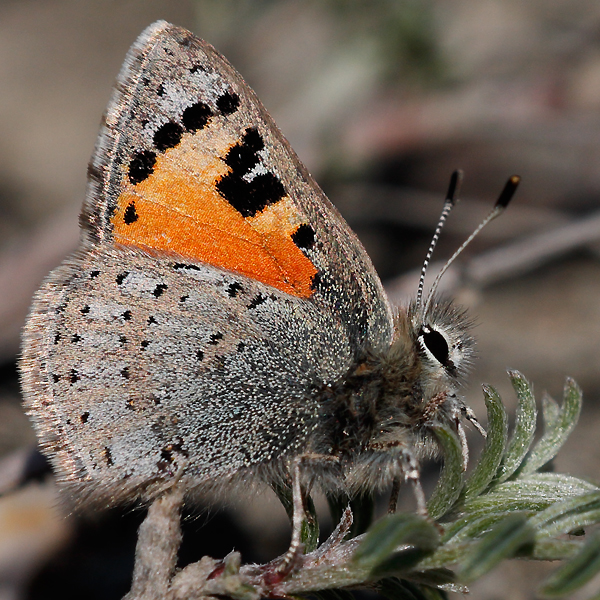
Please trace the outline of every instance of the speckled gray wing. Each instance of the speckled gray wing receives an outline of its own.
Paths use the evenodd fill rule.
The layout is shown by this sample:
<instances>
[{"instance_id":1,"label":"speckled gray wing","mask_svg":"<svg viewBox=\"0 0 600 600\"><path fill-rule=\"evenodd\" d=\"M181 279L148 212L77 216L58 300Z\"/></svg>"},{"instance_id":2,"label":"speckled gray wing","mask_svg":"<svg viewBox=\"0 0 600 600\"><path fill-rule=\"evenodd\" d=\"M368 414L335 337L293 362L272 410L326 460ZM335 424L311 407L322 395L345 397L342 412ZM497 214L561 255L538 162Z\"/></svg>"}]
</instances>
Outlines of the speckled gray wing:
<instances>
[{"instance_id":1,"label":"speckled gray wing","mask_svg":"<svg viewBox=\"0 0 600 600\"><path fill-rule=\"evenodd\" d=\"M36 296L24 334L21 368L24 397L44 448L62 480L90 496L108 502L151 496L175 479L200 487L226 480L249 469L304 450L319 418L318 390L342 378L361 352L389 347L393 329L391 311L380 282L363 247L308 174L258 100L231 66L211 47L182 29L160 22L147 29L132 47L118 81L90 168L88 192L82 215L82 242L78 253L50 275ZM143 220L153 207L140 209L143 194L134 195L152 180L168 151L183 148L194 155L176 167L197 164L187 175L223 199L254 227L271 227L262 217L289 219L290 240L315 270L308 293L299 288L290 293L244 273L242 266L228 269L176 249L174 238L194 240L203 233L184 228L174 237L156 226L170 219ZM130 243L120 235L130 224L141 225L137 235L155 234L165 246ZM165 187L157 204L176 205L176 191ZM203 132L201 148L193 146L197 130ZM207 175L210 169L221 169L218 180ZM201 194L192 213L204 210ZM219 251L219 238L208 250ZM133 200L123 200L130 186Z\"/></svg>"},{"instance_id":2,"label":"speckled gray wing","mask_svg":"<svg viewBox=\"0 0 600 600\"><path fill-rule=\"evenodd\" d=\"M107 249L87 253L57 270L38 294L27 328L22 370L27 407L34 416L43 444L64 484L93 484L78 491L105 501L152 494L157 486L176 477L202 487L232 477L242 469L301 451L318 423L319 406L310 391L334 380L350 366L351 354L347 333L312 304L248 279L210 266L179 263L172 259L149 257L141 252Z\"/></svg>"}]
</instances>

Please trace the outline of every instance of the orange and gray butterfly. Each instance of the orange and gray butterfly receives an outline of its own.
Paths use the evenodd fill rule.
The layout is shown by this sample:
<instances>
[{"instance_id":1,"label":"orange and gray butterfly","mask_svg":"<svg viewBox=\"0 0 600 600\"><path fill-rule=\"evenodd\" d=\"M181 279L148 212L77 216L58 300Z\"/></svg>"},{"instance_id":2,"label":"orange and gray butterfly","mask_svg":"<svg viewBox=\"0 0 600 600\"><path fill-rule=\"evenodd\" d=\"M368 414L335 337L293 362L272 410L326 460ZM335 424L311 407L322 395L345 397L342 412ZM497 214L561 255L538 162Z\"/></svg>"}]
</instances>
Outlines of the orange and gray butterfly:
<instances>
[{"instance_id":1,"label":"orange and gray butterfly","mask_svg":"<svg viewBox=\"0 0 600 600\"><path fill-rule=\"evenodd\" d=\"M25 329L21 372L26 404L45 449L63 483L83 487L87 495L107 502L151 497L175 478L191 487L217 485L253 470L269 478L285 477L288 458L309 453L336 457L340 464L322 485L356 488L385 484L404 473L393 448L404 451L419 437L425 407L455 390L472 346L466 318L449 304L433 303L424 317L414 306L394 316L366 251L307 172L260 103L236 71L213 48L184 30L160 21L147 29L130 50L114 91L91 165L87 196L82 215L82 240L78 252L50 275L37 294Z\"/></svg>"}]
</instances>

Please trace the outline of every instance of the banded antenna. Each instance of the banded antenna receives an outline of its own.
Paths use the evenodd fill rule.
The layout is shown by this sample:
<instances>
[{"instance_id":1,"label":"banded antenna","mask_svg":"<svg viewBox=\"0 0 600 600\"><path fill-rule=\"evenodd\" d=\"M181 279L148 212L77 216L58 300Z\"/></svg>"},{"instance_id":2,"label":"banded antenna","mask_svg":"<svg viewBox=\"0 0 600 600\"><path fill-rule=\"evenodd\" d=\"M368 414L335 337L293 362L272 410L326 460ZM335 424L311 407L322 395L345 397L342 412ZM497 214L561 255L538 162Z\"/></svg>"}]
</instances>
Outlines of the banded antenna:
<instances>
[{"instance_id":1,"label":"banded antenna","mask_svg":"<svg viewBox=\"0 0 600 600\"><path fill-rule=\"evenodd\" d=\"M427 299L420 313L422 318L426 315L441 279L451 265L486 225L502 214L512 199L521 180L520 176L514 174L507 181L494 206L490 212L473 232L455 252L445 264L436 277L428 294ZM456 189L455 177L463 177L459 171L455 171L452 176L447 196L442 213L422 269L417 298L417 308L421 310L425 274L433 251L448 215L455 203Z\"/></svg>"},{"instance_id":2,"label":"banded antenna","mask_svg":"<svg viewBox=\"0 0 600 600\"><path fill-rule=\"evenodd\" d=\"M419 281L416 304L418 310L421 308L425 278L431 257L439 239L441 232L450 213L458 201L458 196L463 178L463 170L456 170L452 173L442 212L432 239L425 259L422 268Z\"/></svg>"}]
</instances>

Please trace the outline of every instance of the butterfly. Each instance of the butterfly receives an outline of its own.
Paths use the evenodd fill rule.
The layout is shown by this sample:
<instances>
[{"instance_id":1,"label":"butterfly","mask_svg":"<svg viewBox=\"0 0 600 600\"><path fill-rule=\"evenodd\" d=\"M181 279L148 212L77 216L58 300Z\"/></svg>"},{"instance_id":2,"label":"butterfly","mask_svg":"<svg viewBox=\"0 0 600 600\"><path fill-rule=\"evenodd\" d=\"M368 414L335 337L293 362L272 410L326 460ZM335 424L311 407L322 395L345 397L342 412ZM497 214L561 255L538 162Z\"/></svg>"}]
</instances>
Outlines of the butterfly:
<instances>
[{"instance_id":1,"label":"butterfly","mask_svg":"<svg viewBox=\"0 0 600 600\"><path fill-rule=\"evenodd\" d=\"M420 485L418 459L435 447L430 425L441 422L462 433L462 420L475 417L458 394L474 349L470 318L462 309L432 293L424 300L422 282L416 302L393 309L364 247L306 170L252 90L217 50L185 30L161 21L147 27L129 51L108 107L91 162L78 251L50 274L36 295L24 332L20 366L25 405L60 483L78 502L112 503L156 500L170 490L223 490L255 480L293 489L294 526L287 564L299 550L304 501L311 485L350 496L406 480L413 483L420 512L426 513L425 498ZM446 213L456 200L457 175L448 194ZM518 182L515 178L498 204L505 207Z\"/></svg>"}]
</instances>

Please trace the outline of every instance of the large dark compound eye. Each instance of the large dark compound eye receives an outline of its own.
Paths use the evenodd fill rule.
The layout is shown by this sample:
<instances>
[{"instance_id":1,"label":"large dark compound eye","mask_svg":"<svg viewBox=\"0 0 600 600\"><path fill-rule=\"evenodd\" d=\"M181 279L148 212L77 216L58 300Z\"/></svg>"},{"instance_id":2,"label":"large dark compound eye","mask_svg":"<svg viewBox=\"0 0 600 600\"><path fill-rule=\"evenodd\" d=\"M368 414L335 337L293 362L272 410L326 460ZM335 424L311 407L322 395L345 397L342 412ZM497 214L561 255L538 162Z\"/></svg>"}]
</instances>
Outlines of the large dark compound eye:
<instances>
[{"instance_id":1,"label":"large dark compound eye","mask_svg":"<svg viewBox=\"0 0 600 600\"><path fill-rule=\"evenodd\" d=\"M443 335L437 331L425 326L421 329L419 337L423 345L442 366L450 366L449 347L447 342Z\"/></svg>"}]
</instances>

